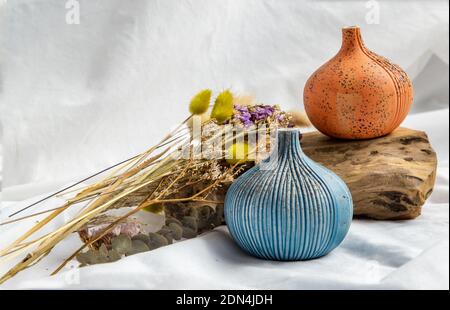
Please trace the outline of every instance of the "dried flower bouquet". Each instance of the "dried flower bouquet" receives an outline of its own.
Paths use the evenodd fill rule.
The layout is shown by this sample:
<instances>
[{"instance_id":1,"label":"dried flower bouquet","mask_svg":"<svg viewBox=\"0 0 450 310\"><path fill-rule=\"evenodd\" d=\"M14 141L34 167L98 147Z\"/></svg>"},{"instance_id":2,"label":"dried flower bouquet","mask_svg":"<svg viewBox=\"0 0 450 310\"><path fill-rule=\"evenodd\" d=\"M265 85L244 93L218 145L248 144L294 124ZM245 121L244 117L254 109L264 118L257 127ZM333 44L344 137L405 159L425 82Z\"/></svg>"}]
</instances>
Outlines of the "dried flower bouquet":
<instances>
[{"instance_id":1,"label":"dried flower bouquet","mask_svg":"<svg viewBox=\"0 0 450 310\"><path fill-rule=\"evenodd\" d=\"M278 106L256 104L252 98L247 96L235 96L228 90L222 92L215 99L210 113L212 94L211 90L203 90L192 99L189 107L191 115L156 145L141 154L95 174L95 176L111 171L109 175L88 186L69 191L70 187L56 193L67 199L62 206L5 222L1 225L12 224L24 219L43 214L48 215L0 251L0 259L6 260L25 254L24 258L0 278L1 284L19 272L37 263L51 252L56 245L72 233L78 233L83 243L51 274L56 274L70 261L76 258L82 266L116 261L124 256L155 249L181 239L194 237L223 223L223 199L228 187L237 176L253 166L254 162L266 156L273 142L271 134L279 127L308 126L308 122L304 114L282 112ZM146 231L144 223L132 217L140 212L150 212L165 215L165 224L156 232ZM46 225L70 208L82 205L81 211L50 233L38 235Z\"/></svg>"}]
</instances>

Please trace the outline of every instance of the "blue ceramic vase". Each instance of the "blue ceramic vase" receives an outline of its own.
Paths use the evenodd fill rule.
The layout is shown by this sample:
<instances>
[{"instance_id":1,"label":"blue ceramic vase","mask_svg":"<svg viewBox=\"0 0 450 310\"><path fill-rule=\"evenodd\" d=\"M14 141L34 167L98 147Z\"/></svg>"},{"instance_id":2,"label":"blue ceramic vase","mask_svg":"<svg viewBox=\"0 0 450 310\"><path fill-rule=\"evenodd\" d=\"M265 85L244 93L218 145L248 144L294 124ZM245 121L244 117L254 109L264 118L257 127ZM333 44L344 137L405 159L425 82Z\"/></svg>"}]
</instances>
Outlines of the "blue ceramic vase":
<instances>
[{"instance_id":1,"label":"blue ceramic vase","mask_svg":"<svg viewBox=\"0 0 450 310\"><path fill-rule=\"evenodd\" d=\"M345 183L335 174L326 168L313 161L304 154L300 145L300 132L296 129L279 129L278 134L278 147L272 155L278 155L277 160L266 159L261 164L254 167L245 173L234 182L227 193L225 201L225 217L227 225L232 236L241 248L254 256L266 259L287 261L312 259L324 256L334 249L343 241L350 227L353 213L353 207L351 194Z\"/></svg>"}]
</instances>

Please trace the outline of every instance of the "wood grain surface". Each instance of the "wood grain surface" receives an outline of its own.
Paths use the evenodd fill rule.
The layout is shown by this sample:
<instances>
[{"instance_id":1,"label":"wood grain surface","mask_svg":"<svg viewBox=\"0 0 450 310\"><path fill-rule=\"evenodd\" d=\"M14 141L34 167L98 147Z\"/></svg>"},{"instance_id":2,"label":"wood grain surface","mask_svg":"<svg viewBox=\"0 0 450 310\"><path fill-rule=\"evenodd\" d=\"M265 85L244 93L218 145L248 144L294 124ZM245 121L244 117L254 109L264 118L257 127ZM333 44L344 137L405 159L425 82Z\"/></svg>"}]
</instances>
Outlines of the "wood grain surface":
<instances>
[{"instance_id":1,"label":"wood grain surface","mask_svg":"<svg viewBox=\"0 0 450 310\"><path fill-rule=\"evenodd\" d=\"M420 215L422 207L432 192L435 183L437 164L437 157L429 142L427 135L423 132L404 128L399 128L390 134L380 138L368 140L343 140L331 139L318 132L307 133L303 135L301 144L304 151L310 158L322 164L333 171L343 179L349 187L353 197L354 205L354 214L358 217L365 217L382 220L392 220L413 219Z\"/></svg>"}]
</instances>

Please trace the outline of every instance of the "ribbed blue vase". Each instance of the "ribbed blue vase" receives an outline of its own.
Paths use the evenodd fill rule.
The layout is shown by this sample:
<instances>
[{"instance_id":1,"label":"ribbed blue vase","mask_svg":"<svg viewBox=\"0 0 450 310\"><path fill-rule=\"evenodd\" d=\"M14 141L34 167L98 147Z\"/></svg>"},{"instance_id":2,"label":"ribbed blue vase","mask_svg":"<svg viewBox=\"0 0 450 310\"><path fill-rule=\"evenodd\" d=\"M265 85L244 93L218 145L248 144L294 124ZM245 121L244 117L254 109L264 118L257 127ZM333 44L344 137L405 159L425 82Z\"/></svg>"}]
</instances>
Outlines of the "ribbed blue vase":
<instances>
[{"instance_id":1,"label":"ribbed blue vase","mask_svg":"<svg viewBox=\"0 0 450 310\"><path fill-rule=\"evenodd\" d=\"M353 213L353 207L351 194L345 183L335 174L326 168L313 161L304 154L300 145L300 132L295 129L283 129L278 131L278 147L274 155L278 154L277 160L267 159L245 173L234 182L227 193L225 201L225 217L227 225L232 236L241 248L254 256L266 259L287 261L298 260L306 260L324 256L337 247L344 239L349 229Z\"/></svg>"}]
</instances>

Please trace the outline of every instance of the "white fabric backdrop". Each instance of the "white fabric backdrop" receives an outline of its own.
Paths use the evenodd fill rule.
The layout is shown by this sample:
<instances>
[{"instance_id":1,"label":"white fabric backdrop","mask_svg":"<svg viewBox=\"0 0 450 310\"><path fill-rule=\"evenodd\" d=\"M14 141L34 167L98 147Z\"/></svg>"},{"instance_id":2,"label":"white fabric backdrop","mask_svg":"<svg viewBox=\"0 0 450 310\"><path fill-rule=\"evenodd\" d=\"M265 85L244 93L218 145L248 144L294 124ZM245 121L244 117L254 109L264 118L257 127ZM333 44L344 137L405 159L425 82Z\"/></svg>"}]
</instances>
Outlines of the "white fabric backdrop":
<instances>
[{"instance_id":1,"label":"white fabric backdrop","mask_svg":"<svg viewBox=\"0 0 450 310\"><path fill-rule=\"evenodd\" d=\"M172 126L186 117L188 100L196 92L206 86L217 90L229 87L238 92L247 92L268 103L279 103L284 108L301 107L302 88L308 77L316 68L335 54L340 46L342 26L357 24L361 26L367 47L403 66L413 79L417 80L415 110L420 111L448 106L448 1L379 1L379 24L367 24L365 16L373 11L365 6L372 1L222 0L80 0L80 24L66 24L66 0L9 0L1 1L0 22L1 61L0 66L0 114L4 130L4 186L69 178L95 171L142 151L157 140Z\"/></svg>"},{"instance_id":2,"label":"white fabric backdrop","mask_svg":"<svg viewBox=\"0 0 450 310\"><path fill-rule=\"evenodd\" d=\"M115 264L68 270L60 276L49 278L48 272L74 249L76 236L62 243L36 268L28 270L2 288L298 288L448 288L448 32L448 1L376 1L380 6L380 24L366 24L367 1L221 0L80 0L80 25L70 25L65 22L67 0L0 0L0 118L3 129L3 206L0 210L0 218L72 180L98 170L145 149L186 116L188 99L199 89L207 87L219 90L229 87L238 92L248 92L268 103L279 103L284 108L301 107L302 88L308 76L340 48L340 26L360 24L367 47L403 66L414 81L416 99L411 115L404 125L427 131L439 157L439 176L435 192L425 206L423 215L418 220L402 222L355 221L344 244L329 256L316 261L289 264L260 261L246 256L234 244L224 228L196 239L125 259ZM24 226L0 226L0 247L11 240ZM44 208L57 202L53 201L38 208ZM0 273L8 266L0 265Z\"/></svg>"}]
</instances>

